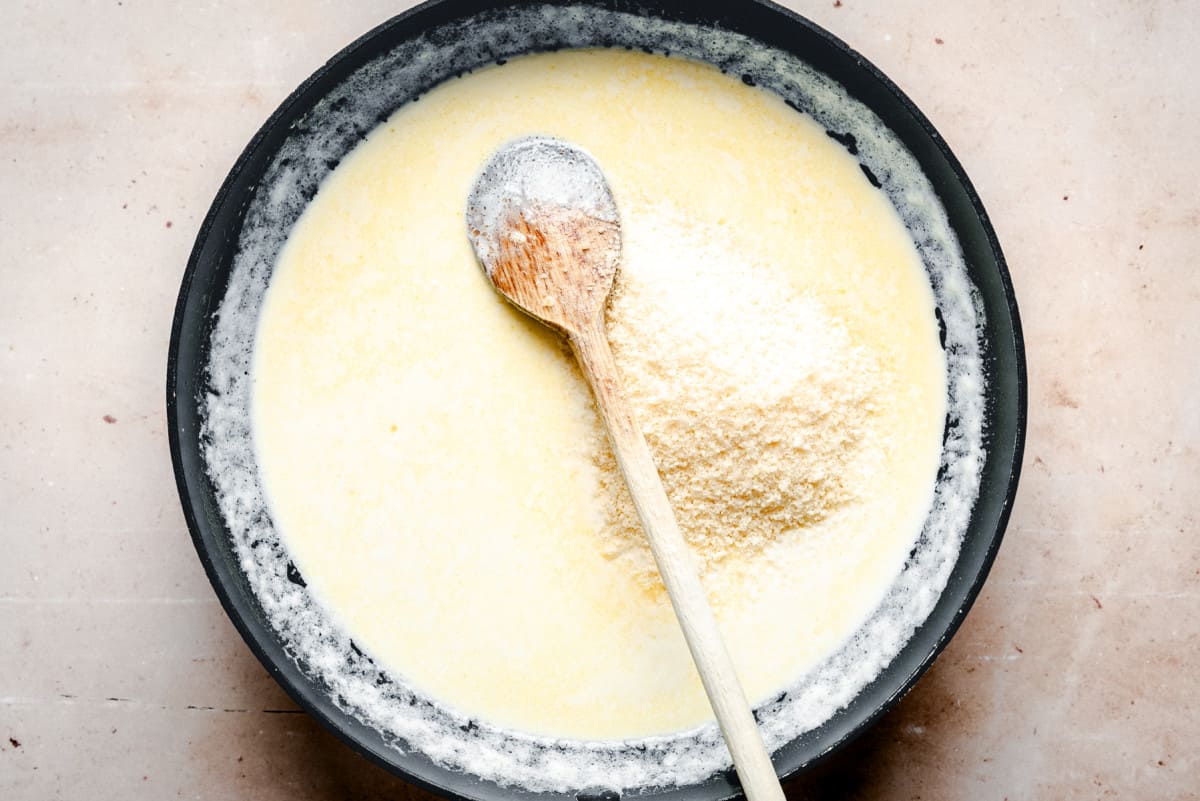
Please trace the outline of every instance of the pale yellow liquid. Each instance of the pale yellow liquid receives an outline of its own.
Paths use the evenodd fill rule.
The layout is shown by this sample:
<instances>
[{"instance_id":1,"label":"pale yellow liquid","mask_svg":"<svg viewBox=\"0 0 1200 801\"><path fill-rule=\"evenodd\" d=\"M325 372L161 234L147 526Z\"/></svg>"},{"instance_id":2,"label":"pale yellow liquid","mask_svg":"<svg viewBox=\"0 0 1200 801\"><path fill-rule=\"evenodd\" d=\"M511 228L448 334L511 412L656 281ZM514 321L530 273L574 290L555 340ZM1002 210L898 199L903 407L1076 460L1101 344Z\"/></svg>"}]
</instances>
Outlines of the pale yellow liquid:
<instances>
[{"instance_id":1,"label":"pale yellow liquid","mask_svg":"<svg viewBox=\"0 0 1200 801\"><path fill-rule=\"evenodd\" d=\"M710 582L721 586L718 616L749 697L761 701L794 682L857 629L898 573L930 504L945 411L945 362L938 345L931 290L908 234L884 195L870 186L854 160L815 124L772 97L702 64L618 51L578 51L526 57L449 82L397 112L334 170L297 224L279 260L260 322L255 356L254 431L259 462L276 524L309 586L370 656L441 702L505 727L570 738L623 738L688 729L711 719L711 712L666 599L646 592L596 547L601 515L591 454L596 422L589 395L557 339L502 302L479 272L464 230L464 202L478 169L499 145L516 136L549 133L580 144L596 157L611 182L628 234L622 270L638 270L639 211L665 200L699 224L720 229L823 303L879 361L884 391L878 400L875 480L860 502Z\"/></svg>"}]
</instances>

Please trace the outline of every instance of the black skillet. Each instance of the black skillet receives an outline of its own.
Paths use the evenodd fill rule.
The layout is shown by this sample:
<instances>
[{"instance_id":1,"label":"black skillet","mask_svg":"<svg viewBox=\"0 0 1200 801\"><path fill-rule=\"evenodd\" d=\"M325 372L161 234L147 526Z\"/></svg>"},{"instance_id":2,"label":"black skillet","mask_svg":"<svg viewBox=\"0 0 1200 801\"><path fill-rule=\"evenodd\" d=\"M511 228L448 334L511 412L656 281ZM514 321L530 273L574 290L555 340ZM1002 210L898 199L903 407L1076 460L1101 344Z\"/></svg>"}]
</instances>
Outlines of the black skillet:
<instances>
[{"instance_id":1,"label":"black skillet","mask_svg":"<svg viewBox=\"0 0 1200 801\"><path fill-rule=\"evenodd\" d=\"M1026 408L1026 375L1020 324L1008 270L986 213L960 164L926 118L888 78L856 52L807 20L772 3L668 0L638 3L596 0L584 4L706 25L746 35L764 45L791 53L834 79L881 118L915 156L941 199L960 243L987 321L983 352L988 389L987 426L983 437L987 455L980 492L953 573L934 610L899 654L868 687L827 722L779 749L773 758L782 777L814 766L856 736L894 705L928 667L953 635L979 592L999 546L1015 494L1023 450ZM445 795L477 799L566 798L570 796L516 790L436 765L417 751L392 749L378 732L344 712L288 657L241 573L202 458L200 399L206 387L205 367L214 314L224 294L246 209L267 167L298 121L358 67L418 35L436 35L447 24L495 6L476 0L433 0L389 20L344 49L293 92L261 128L232 168L203 223L185 272L175 313L167 367L167 405L171 451L184 513L199 555L225 609L256 656L296 702L354 748L377 763L419 785ZM702 784L674 789L626 792L671 801L716 801L739 793L732 774L716 776ZM405 88L409 97L421 95L443 78L518 53L499 50L487 53L464 51L443 75L423 75L421 84ZM619 46L625 43L608 35L593 45Z\"/></svg>"}]
</instances>

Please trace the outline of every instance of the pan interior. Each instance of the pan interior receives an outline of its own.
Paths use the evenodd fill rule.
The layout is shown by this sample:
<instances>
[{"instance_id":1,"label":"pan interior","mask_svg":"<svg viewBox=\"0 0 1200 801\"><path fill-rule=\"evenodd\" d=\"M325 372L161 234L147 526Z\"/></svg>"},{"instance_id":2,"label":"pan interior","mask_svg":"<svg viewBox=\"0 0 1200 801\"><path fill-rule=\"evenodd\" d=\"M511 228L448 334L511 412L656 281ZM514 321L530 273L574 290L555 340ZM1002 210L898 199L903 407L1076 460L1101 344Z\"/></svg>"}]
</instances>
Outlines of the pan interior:
<instances>
[{"instance_id":1,"label":"pan interior","mask_svg":"<svg viewBox=\"0 0 1200 801\"><path fill-rule=\"evenodd\" d=\"M397 751L418 750L440 765L512 787L559 792L599 787L617 790L698 784L729 767L728 753L715 724L679 735L618 743L553 740L499 729L482 720L469 720L413 690L366 658L306 591L270 518L255 462L250 427L250 366L258 314L279 250L322 179L378 122L444 79L518 53L589 46L627 46L701 59L776 93L843 141L886 192L911 234L929 276L944 327L949 386L946 436L934 505L914 551L877 611L840 651L756 712L769 748L778 748L821 725L862 691L898 653L934 607L953 570L979 489L984 460L983 311L945 212L918 163L880 119L836 83L791 55L729 31L588 7L530 6L485 13L436 27L365 64L324 96L294 127L274 157L247 208L227 288L214 326L201 404L203 454L239 566L264 617L302 671L344 711L376 731Z\"/></svg>"}]
</instances>

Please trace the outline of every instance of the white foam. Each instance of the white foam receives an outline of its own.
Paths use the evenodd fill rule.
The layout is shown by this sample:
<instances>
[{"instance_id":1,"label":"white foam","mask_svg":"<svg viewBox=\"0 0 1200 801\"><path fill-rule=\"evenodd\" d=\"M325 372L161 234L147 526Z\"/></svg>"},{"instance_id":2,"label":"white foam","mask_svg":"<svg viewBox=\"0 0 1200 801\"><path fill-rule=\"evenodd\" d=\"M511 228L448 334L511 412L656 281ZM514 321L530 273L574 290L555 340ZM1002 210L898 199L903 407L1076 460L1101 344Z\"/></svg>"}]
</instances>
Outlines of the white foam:
<instances>
[{"instance_id":1,"label":"white foam","mask_svg":"<svg viewBox=\"0 0 1200 801\"><path fill-rule=\"evenodd\" d=\"M676 735L621 743L592 743L536 737L471 720L387 675L362 654L301 584L271 519L256 468L249 409L255 327L275 260L291 228L324 177L367 132L400 105L447 77L523 52L614 43L703 59L780 95L834 133L853 136L860 162L875 175L907 225L929 274L945 328L950 412L935 502L912 556L874 614L844 647L757 712L768 748L775 748L820 725L852 700L898 652L933 608L952 571L978 490L984 457L985 389L980 353L983 324L982 304L967 275L961 251L940 202L913 156L870 110L850 98L840 86L789 54L767 49L738 34L604 10L538 6L490 12L445 26L404 44L364 65L293 126L248 207L230 279L213 330L202 436L207 464L239 562L250 587L291 658L346 711L377 730L396 750L419 750L437 763L509 786L551 791L681 785L699 782L730 766L729 754L714 724Z\"/></svg>"}]
</instances>

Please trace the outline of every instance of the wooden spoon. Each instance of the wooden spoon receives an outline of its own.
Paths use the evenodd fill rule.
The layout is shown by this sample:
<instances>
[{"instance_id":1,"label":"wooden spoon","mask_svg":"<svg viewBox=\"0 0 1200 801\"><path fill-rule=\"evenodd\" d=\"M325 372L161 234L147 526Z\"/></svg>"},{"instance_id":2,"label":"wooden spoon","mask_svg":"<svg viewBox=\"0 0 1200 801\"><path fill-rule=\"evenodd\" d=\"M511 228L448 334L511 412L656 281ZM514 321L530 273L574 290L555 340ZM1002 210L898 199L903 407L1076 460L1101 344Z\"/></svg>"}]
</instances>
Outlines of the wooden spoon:
<instances>
[{"instance_id":1,"label":"wooden spoon","mask_svg":"<svg viewBox=\"0 0 1200 801\"><path fill-rule=\"evenodd\" d=\"M474 252L497 291L522 311L565 334L589 382L680 625L730 751L743 788L750 801L783 801L782 790L701 584L690 552L680 531L648 447L621 387L605 331L604 312L620 258L621 228L614 198L596 162L583 150L553 138L534 137L513 141L499 150L482 170L470 194L466 217Z\"/></svg>"}]
</instances>

